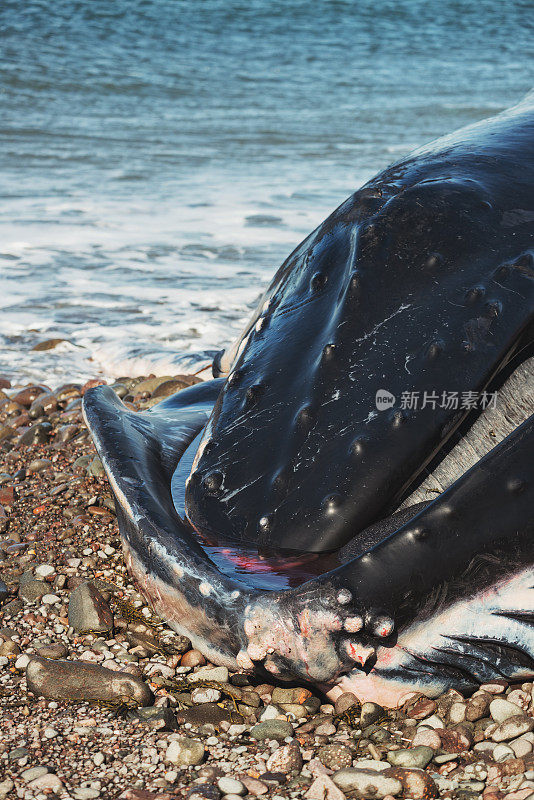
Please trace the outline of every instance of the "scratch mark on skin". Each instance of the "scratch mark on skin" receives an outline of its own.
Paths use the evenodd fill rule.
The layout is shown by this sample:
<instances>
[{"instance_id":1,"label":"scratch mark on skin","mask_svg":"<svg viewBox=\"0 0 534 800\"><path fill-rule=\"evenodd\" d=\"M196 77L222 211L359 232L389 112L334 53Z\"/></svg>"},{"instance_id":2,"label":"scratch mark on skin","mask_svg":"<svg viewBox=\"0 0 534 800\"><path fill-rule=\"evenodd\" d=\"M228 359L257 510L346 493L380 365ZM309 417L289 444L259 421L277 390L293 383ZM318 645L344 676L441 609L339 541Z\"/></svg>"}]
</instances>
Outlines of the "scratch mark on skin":
<instances>
[{"instance_id":1,"label":"scratch mark on skin","mask_svg":"<svg viewBox=\"0 0 534 800\"><path fill-rule=\"evenodd\" d=\"M390 316L386 318L375 326L372 330L363 336L358 338L354 339L354 344L360 343L368 340L372 336L378 332L378 330L399 314L412 307L412 303L408 304L403 304L394 312Z\"/></svg>"},{"instance_id":2,"label":"scratch mark on skin","mask_svg":"<svg viewBox=\"0 0 534 800\"><path fill-rule=\"evenodd\" d=\"M220 500L222 502L228 502L232 498L239 493L243 491L257 482L264 476L260 475L255 479L247 484L242 485L244 486L239 487L226 495L221 497Z\"/></svg>"},{"instance_id":3,"label":"scratch mark on skin","mask_svg":"<svg viewBox=\"0 0 534 800\"><path fill-rule=\"evenodd\" d=\"M354 339L353 344L361 344L377 334L380 329L395 317L412 307L411 303L407 304L401 304L401 306L389 316L380 322L370 331L361 337ZM354 372L350 372L349 377L351 381L357 380ZM376 338L372 343L376 346ZM356 368L357 364L353 365L353 370Z\"/></svg>"},{"instance_id":4,"label":"scratch mark on skin","mask_svg":"<svg viewBox=\"0 0 534 800\"><path fill-rule=\"evenodd\" d=\"M330 399L323 403L323 407L327 405L340 399L341 394L339 389L336 389L333 393Z\"/></svg>"},{"instance_id":5,"label":"scratch mark on skin","mask_svg":"<svg viewBox=\"0 0 534 800\"><path fill-rule=\"evenodd\" d=\"M504 290L514 294L516 294L523 299L525 299L524 295L523 295L519 292L508 287L506 287L499 283L497 280L494 279L491 281Z\"/></svg>"}]
</instances>

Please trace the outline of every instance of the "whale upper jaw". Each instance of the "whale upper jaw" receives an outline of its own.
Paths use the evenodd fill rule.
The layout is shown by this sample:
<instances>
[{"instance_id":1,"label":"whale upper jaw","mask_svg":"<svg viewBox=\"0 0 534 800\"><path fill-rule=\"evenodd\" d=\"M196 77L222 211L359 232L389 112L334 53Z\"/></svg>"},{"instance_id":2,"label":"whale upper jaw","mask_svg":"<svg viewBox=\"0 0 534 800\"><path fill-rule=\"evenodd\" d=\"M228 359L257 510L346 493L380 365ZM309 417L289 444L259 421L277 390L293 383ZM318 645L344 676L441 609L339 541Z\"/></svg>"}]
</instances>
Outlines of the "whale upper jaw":
<instances>
[{"instance_id":1,"label":"whale upper jaw","mask_svg":"<svg viewBox=\"0 0 534 800\"><path fill-rule=\"evenodd\" d=\"M532 340L534 313L534 254L532 246L534 207L534 108L529 103L432 144L382 172L350 197L291 254L275 276L241 337L219 361L229 372L206 429L186 489L185 505L188 518L198 530L212 530L222 538L252 545L322 553L339 549L359 531L396 509L469 415L468 397L483 395L524 345ZM392 404L376 405L381 392Z\"/></svg>"}]
</instances>

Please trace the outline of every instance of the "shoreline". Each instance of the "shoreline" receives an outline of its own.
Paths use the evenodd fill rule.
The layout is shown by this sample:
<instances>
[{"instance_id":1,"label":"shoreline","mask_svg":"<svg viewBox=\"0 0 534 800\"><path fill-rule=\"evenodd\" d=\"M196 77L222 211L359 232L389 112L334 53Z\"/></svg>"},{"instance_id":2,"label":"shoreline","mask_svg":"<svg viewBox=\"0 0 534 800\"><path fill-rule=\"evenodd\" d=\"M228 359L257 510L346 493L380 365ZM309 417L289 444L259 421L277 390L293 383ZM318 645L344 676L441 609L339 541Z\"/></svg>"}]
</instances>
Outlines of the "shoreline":
<instances>
[{"instance_id":1,"label":"shoreline","mask_svg":"<svg viewBox=\"0 0 534 800\"><path fill-rule=\"evenodd\" d=\"M451 689L435 701L419 696L408 698L401 708L388 712L369 702L360 710L353 695L342 695L334 706L305 686L276 686L208 663L186 640L166 627L152 627L153 617L125 571L111 491L81 415L81 393L102 379L60 386L49 392L34 384L16 390L0 377L0 721L0 798L121 798L132 800L166 800L177 797L235 800L236 796L341 800L348 796L429 798L434 797L494 800L525 800L534 795L534 729L533 684L496 681L483 687L469 699ZM192 376L128 377L111 384L131 409L146 409L197 379Z\"/></svg>"}]
</instances>

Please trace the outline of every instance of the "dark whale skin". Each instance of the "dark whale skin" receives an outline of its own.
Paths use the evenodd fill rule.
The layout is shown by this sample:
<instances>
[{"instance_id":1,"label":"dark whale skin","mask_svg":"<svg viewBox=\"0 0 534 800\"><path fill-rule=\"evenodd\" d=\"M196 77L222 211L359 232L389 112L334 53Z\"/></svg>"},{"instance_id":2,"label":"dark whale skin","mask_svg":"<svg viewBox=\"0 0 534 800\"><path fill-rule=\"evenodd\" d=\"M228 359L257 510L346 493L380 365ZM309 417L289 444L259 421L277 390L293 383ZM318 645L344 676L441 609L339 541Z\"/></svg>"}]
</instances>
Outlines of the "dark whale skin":
<instances>
[{"instance_id":1,"label":"dark whale skin","mask_svg":"<svg viewBox=\"0 0 534 800\"><path fill-rule=\"evenodd\" d=\"M118 521L128 569L158 614L214 662L249 671L263 668L280 680L309 679L333 698L350 689L361 699L394 706L405 692L414 689L435 697L450 685L467 691L493 678L531 680L534 674L534 415L519 427L432 502L383 519L462 422L464 411L419 410L405 413L395 406L358 423L359 416L373 407L375 390L479 391L525 357L532 334L533 107L528 99L512 111L434 144L380 175L381 198L373 181L334 213L282 267L268 294L264 322L254 318L229 376L187 388L144 413L132 413L107 386L90 389L83 398L84 414L116 499ZM283 592L257 589L247 575L232 578L211 560L202 541L215 537L247 542L248 530L239 509L253 517L268 511L269 491L264 506L251 490L263 480L282 496L282 513L269 517L254 536L259 549L266 543L278 550L335 548L341 565ZM292 464L302 481L284 483L279 453L309 458ZM262 403L267 386L259 385L266 374L273 381L272 405ZM339 392L339 402L323 402L328 383ZM189 455L204 432L189 482ZM317 261L308 291L306 255ZM423 243L433 243L431 263L423 258ZM243 482L233 487L227 464ZM183 515L183 498L197 528ZM323 494L336 481L337 498Z\"/></svg>"},{"instance_id":2,"label":"dark whale skin","mask_svg":"<svg viewBox=\"0 0 534 800\"><path fill-rule=\"evenodd\" d=\"M516 352L532 339L534 300L534 107L529 98L516 108L432 143L381 173L344 202L284 263L271 284L265 309L248 334L215 406L204 440L206 444L187 485L185 510L194 527L224 541L253 542L258 546L320 552L338 549L358 532L396 507L466 416L468 408L401 409L402 392L435 393L440 399L443 392L482 392ZM382 388L396 396L394 406L377 412L374 396Z\"/></svg>"},{"instance_id":3,"label":"dark whale skin","mask_svg":"<svg viewBox=\"0 0 534 800\"><path fill-rule=\"evenodd\" d=\"M150 411L137 414L128 410L108 386L89 390L84 397L84 413L116 497L118 520L128 568L156 611L214 662L251 671L262 666L279 679L307 679L335 693L352 687L359 697L393 705L407 689L418 688L433 696L449 686L474 688L478 681L501 677L528 679L534 674L534 477L533 473L534 415L434 501L368 553L293 589L280 592L260 591L219 571L199 544L197 534L177 515L171 492L171 481L181 455L209 417L208 407L220 389L220 380L188 388ZM511 604L499 594L501 583L511 584ZM476 598L474 635L468 612ZM447 637L447 648L442 645L440 638ZM423 625L424 637L416 629Z\"/></svg>"}]
</instances>

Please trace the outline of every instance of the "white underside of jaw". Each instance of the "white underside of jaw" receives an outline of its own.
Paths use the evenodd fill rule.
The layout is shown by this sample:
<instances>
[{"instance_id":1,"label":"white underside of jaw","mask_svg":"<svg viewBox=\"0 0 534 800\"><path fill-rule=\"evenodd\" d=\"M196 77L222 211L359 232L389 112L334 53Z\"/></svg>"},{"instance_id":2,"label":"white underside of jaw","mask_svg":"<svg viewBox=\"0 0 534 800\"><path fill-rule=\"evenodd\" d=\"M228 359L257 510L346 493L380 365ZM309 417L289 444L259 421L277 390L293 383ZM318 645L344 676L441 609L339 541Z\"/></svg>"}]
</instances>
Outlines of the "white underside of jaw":
<instances>
[{"instance_id":1,"label":"white underside of jaw","mask_svg":"<svg viewBox=\"0 0 534 800\"><path fill-rule=\"evenodd\" d=\"M531 612L534 608L534 567L527 567L470 598L456 602L424 620L416 621L400 634L397 644L390 648L378 648L376 664L368 675L357 669L343 677L328 694L334 700L344 691L353 691L361 701L371 701L394 707L408 691L423 690L428 696L438 696L448 684L446 676L440 677L431 666L432 662L445 663L452 648L458 655L458 664L465 666L474 647L469 641L463 643L462 638L472 641L484 639L517 648L534 660L534 641L531 624L504 613ZM500 676L499 667L503 667L500 657L489 654L485 662L495 669L495 678ZM518 666L517 677L528 679L534 672ZM406 680L398 681L395 676L398 670L404 670ZM425 673L424 660L430 663Z\"/></svg>"}]
</instances>

